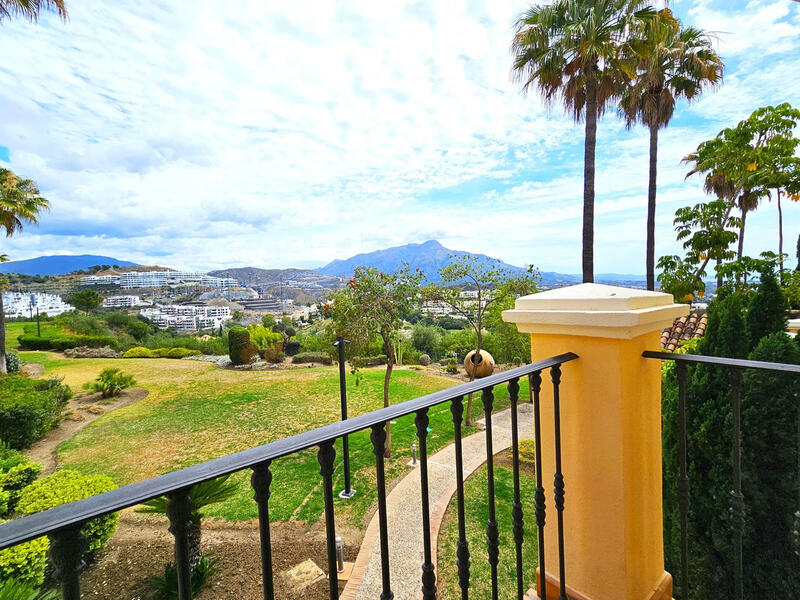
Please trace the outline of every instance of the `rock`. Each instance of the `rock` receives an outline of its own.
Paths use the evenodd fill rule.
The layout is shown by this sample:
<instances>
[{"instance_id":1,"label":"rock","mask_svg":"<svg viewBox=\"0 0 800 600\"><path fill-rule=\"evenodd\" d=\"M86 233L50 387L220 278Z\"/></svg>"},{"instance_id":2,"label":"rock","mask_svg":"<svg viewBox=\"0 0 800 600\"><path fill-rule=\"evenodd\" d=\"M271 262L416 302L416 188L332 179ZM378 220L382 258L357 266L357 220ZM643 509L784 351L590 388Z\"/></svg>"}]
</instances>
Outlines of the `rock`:
<instances>
[{"instance_id":1,"label":"rock","mask_svg":"<svg viewBox=\"0 0 800 600\"><path fill-rule=\"evenodd\" d=\"M309 586L326 577L324 572L309 558L288 570L283 575L288 579L292 586L298 589L304 589Z\"/></svg>"},{"instance_id":2,"label":"rock","mask_svg":"<svg viewBox=\"0 0 800 600\"><path fill-rule=\"evenodd\" d=\"M121 358L122 353L118 352L107 346L100 348L91 348L84 346L78 346L78 347L64 350L64 355L70 358Z\"/></svg>"}]
</instances>

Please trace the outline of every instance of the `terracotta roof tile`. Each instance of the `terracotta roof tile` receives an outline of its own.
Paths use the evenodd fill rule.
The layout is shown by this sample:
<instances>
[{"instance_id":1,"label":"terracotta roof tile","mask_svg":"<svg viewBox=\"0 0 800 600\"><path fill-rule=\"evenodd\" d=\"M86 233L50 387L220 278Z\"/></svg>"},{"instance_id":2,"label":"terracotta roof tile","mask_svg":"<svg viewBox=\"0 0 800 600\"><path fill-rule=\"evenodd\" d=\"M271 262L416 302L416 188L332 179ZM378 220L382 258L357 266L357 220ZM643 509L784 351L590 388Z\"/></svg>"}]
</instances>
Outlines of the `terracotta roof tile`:
<instances>
[{"instance_id":1,"label":"terracotta roof tile","mask_svg":"<svg viewBox=\"0 0 800 600\"><path fill-rule=\"evenodd\" d=\"M671 327L667 327L662 331L661 340L661 347L669 351L674 351L682 342L704 336L707 325L707 314L705 309L694 309L687 318L686 316L676 318Z\"/></svg>"}]
</instances>

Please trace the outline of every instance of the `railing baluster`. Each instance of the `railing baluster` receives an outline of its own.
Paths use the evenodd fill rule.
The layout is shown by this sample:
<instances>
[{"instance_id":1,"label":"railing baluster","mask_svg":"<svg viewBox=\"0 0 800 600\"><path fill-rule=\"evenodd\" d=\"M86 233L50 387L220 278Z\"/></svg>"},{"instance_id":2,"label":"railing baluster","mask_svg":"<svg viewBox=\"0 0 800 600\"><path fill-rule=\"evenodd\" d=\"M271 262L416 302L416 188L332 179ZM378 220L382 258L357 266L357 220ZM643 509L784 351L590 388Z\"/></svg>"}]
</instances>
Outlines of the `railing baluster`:
<instances>
[{"instance_id":1,"label":"railing baluster","mask_svg":"<svg viewBox=\"0 0 800 600\"><path fill-rule=\"evenodd\" d=\"M265 600L274 600L274 591L271 542L269 512L268 504L271 493L270 488L272 480L272 474L270 470L271 460L254 466L251 478L251 484L254 490L254 498L258 506L260 542L262 569L262 586Z\"/></svg>"},{"instance_id":2,"label":"railing baluster","mask_svg":"<svg viewBox=\"0 0 800 600\"><path fill-rule=\"evenodd\" d=\"M512 455L514 498L512 508L513 536L515 541L517 592L517 599L522 600L525 593L523 570L522 548L524 537L524 520L520 495L519 456L518 423L518 401L520 388L518 379L512 379L508 384L511 409L512 443Z\"/></svg>"},{"instance_id":3,"label":"railing baluster","mask_svg":"<svg viewBox=\"0 0 800 600\"><path fill-rule=\"evenodd\" d=\"M395 596L391 590L388 538L388 523L386 501L384 457L385 453L386 432L385 423L372 426L371 439L376 460L378 505L382 584L381 600L392 600Z\"/></svg>"},{"instance_id":4,"label":"railing baluster","mask_svg":"<svg viewBox=\"0 0 800 600\"><path fill-rule=\"evenodd\" d=\"M423 534L424 562L422 566L422 594L424 600L435 600L437 595L436 578L432 561L430 521L429 492L427 461L427 439L429 420L427 408L416 412L415 422L420 451L420 470L421 492Z\"/></svg>"},{"instance_id":5,"label":"railing baluster","mask_svg":"<svg viewBox=\"0 0 800 600\"><path fill-rule=\"evenodd\" d=\"M489 517L487 523L487 544L488 556L491 572L492 600L498 600L499 593L498 582L499 540L499 535L496 517L493 459L492 426L492 412L494 396L491 388L482 390L482 396L486 428L487 483L489 507Z\"/></svg>"},{"instance_id":6,"label":"railing baluster","mask_svg":"<svg viewBox=\"0 0 800 600\"><path fill-rule=\"evenodd\" d=\"M734 557L735 570L734 577L735 599L743 600L743 555L742 551L743 543L744 515L745 510L741 476L741 393L742 375L740 369L732 368L729 372L731 385L733 422L732 443L733 480L734 488L732 492L732 510L734 521L735 538Z\"/></svg>"},{"instance_id":7,"label":"railing baluster","mask_svg":"<svg viewBox=\"0 0 800 600\"><path fill-rule=\"evenodd\" d=\"M324 509L326 524L326 539L328 559L330 600L335 600L339 597L337 563L335 539L335 517L334 512L332 478L334 469L335 450L332 439L319 445L317 457L320 468L320 474L323 479Z\"/></svg>"},{"instance_id":8,"label":"railing baluster","mask_svg":"<svg viewBox=\"0 0 800 600\"><path fill-rule=\"evenodd\" d=\"M559 559L559 583L560 587L559 600L568 600L566 592L565 571L564 540L563 511L564 512L565 493L564 478L562 473L561 452L560 394L559 393L561 374L560 365L551 368L551 378L553 383L554 405L555 451L554 499L557 512L558 545Z\"/></svg>"},{"instance_id":9,"label":"railing baluster","mask_svg":"<svg viewBox=\"0 0 800 600\"><path fill-rule=\"evenodd\" d=\"M80 585L80 573L84 564L82 556L88 545L87 537L81 532L82 523L57 532L51 535L50 558L55 567L55 579L60 582L63 600L80 600L81 596Z\"/></svg>"},{"instance_id":10,"label":"railing baluster","mask_svg":"<svg viewBox=\"0 0 800 600\"><path fill-rule=\"evenodd\" d=\"M454 426L456 473L457 493L458 532L457 553L457 561L458 577L462 600L468 600L470 558L468 544L466 537L463 471L462 438L461 426L463 419L463 397L456 397L451 402L451 413Z\"/></svg>"},{"instance_id":11,"label":"railing baluster","mask_svg":"<svg viewBox=\"0 0 800 600\"><path fill-rule=\"evenodd\" d=\"M174 547L175 564L177 576L178 594L178 600L191 600L192 596L191 581L191 562L188 532L192 508L192 502L189 494L191 488L184 488L168 495L168 500L166 513L170 523L169 530L175 538Z\"/></svg>"},{"instance_id":12,"label":"railing baluster","mask_svg":"<svg viewBox=\"0 0 800 600\"><path fill-rule=\"evenodd\" d=\"M688 474L687 445L687 421L686 414L688 369L686 363L676 362L676 368L679 392L678 422L679 428L679 474L677 486L678 492L678 504L680 516L681 540L681 600L688 600L689 580L688 523L688 515L690 496L690 490Z\"/></svg>"},{"instance_id":13,"label":"railing baluster","mask_svg":"<svg viewBox=\"0 0 800 600\"><path fill-rule=\"evenodd\" d=\"M537 371L529 376L529 384L533 398L534 420L535 460L536 487L535 496L535 514L537 525L540 581L539 592L541 600L546 600L546 578L545 541L544 532L546 516L546 504L542 476L541 432L540 415L540 395L542 379L541 371Z\"/></svg>"}]
</instances>

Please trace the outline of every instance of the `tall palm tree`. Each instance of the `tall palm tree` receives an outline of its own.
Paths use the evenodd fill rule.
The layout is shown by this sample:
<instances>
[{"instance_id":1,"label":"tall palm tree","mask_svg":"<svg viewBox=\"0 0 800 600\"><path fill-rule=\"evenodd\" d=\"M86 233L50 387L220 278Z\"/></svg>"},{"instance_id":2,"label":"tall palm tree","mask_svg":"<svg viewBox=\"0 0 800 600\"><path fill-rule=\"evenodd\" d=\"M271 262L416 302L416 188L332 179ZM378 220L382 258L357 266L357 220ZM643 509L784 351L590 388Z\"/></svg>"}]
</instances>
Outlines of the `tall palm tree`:
<instances>
[{"instance_id":1,"label":"tall palm tree","mask_svg":"<svg viewBox=\"0 0 800 600\"><path fill-rule=\"evenodd\" d=\"M713 48L712 37L706 32L690 27L683 28L669 9L662 9L656 18L647 20L627 46L637 70L637 77L622 89L619 105L619 112L629 128L638 122L649 128L650 137L648 203L646 257L647 289L655 290L655 227L657 180L658 132L668 125L674 113L676 102L680 99L691 101L699 96L706 87L716 87L722 82L723 62Z\"/></svg>"},{"instance_id":2,"label":"tall palm tree","mask_svg":"<svg viewBox=\"0 0 800 600\"><path fill-rule=\"evenodd\" d=\"M54 9L62 20L66 20L67 14L65 0L0 0L0 23L5 19L17 16L24 18L30 21L37 21L41 10Z\"/></svg>"},{"instance_id":3,"label":"tall palm tree","mask_svg":"<svg viewBox=\"0 0 800 600\"><path fill-rule=\"evenodd\" d=\"M0 168L0 231L5 231L7 238L22 231L24 224L37 224L39 213L50 208L48 200L40 196L39 189L32 180L20 178L10 170ZM2 290L5 286L5 281L0 281L0 373L6 373L5 342L6 334Z\"/></svg>"},{"instance_id":4,"label":"tall palm tree","mask_svg":"<svg viewBox=\"0 0 800 600\"><path fill-rule=\"evenodd\" d=\"M633 31L639 29L641 23L655 16L656 12L646 0L556 0L551 4L533 6L518 17L512 46L514 78L523 83L523 92L536 87L547 103L559 98L576 121L585 120L584 192L582 269L584 282L592 282L594 278L594 231L595 159L597 120L617 93L622 83L632 78L635 71L624 49Z\"/></svg>"}]
</instances>

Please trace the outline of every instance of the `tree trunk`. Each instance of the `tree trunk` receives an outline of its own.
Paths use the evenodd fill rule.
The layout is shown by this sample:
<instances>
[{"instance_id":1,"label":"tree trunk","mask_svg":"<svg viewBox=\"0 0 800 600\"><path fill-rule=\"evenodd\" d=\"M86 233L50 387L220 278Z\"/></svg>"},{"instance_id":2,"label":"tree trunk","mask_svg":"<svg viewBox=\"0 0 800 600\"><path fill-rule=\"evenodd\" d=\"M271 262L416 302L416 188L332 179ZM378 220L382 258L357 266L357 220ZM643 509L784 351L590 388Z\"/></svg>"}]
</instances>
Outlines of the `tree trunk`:
<instances>
[{"instance_id":1,"label":"tree trunk","mask_svg":"<svg viewBox=\"0 0 800 600\"><path fill-rule=\"evenodd\" d=\"M587 76L586 91L585 144L584 183L583 229L582 238L582 259L583 283L594 282L593 250L594 240L594 212L595 190L595 160L597 121L597 81L595 77L596 70Z\"/></svg>"},{"instance_id":2,"label":"tree trunk","mask_svg":"<svg viewBox=\"0 0 800 600\"><path fill-rule=\"evenodd\" d=\"M746 220L747 212L748 212L745 208L741 208L741 223L738 244L737 260L741 260L743 256L744 239Z\"/></svg>"},{"instance_id":3,"label":"tree trunk","mask_svg":"<svg viewBox=\"0 0 800 600\"><path fill-rule=\"evenodd\" d=\"M783 273L784 269L783 248L783 229L782 225L783 221L782 217L781 194L781 190L777 188L777 204L779 220L778 255L780 285L783 286L784 282L784 277Z\"/></svg>"},{"instance_id":4,"label":"tree trunk","mask_svg":"<svg viewBox=\"0 0 800 600\"><path fill-rule=\"evenodd\" d=\"M187 527L187 538L189 550L189 560L191 572L193 571L199 563L202 557L202 539L201 522L199 518L198 518L196 523L193 518Z\"/></svg>"},{"instance_id":5,"label":"tree trunk","mask_svg":"<svg viewBox=\"0 0 800 600\"><path fill-rule=\"evenodd\" d=\"M651 291L655 291L655 222L656 210L657 176L658 134L658 127L651 124L650 129L649 181L648 194L647 231L646 252L646 269L647 289Z\"/></svg>"},{"instance_id":6,"label":"tree trunk","mask_svg":"<svg viewBox=\"0 0 800 600\"><path fill-rule=\"evenodd\" d=\"M391 375L394 364L394 348L388 336L383 340L387 351L387 363L384 381L383 393L384 407L388 407L390 405L389 396L389 388ZM386 440L384 457L391 458L391 426L390 422L387 422L385 427L386 431Z\"/></svg>"},{"instance_id":7,"label":"tree trunk","mask_svg":"<svg viewBox=\"0 0 800 600\"><path fill-rule=\"evenodd\" d=\"M717 289L721 288L723 284L723 281L721 273L719 272L719 268L721 264L721 260L717 258L716 263L716 271L717 275L716 277L717 285Z\"/></svg>"},{"instance_id":8,"label":"tree trunk","mask_svg":"<svg viewBox=\"0 0 800 600\"><path fill-rule=\"evenodd\" d=\"M3 297L3 286L0 284L0 373L7 374L6 355L6 331L4 310Z\"/></svg>"}]
</instances>

